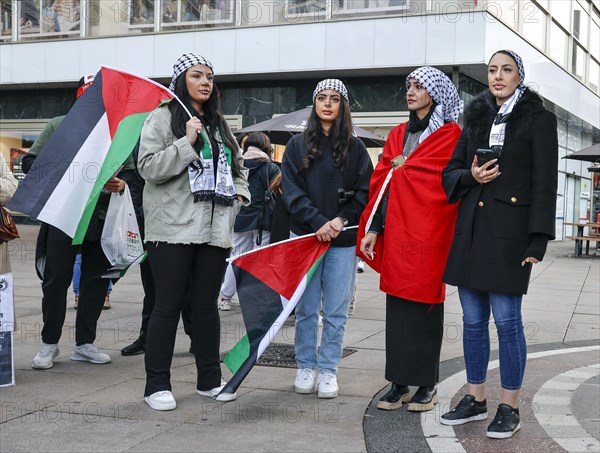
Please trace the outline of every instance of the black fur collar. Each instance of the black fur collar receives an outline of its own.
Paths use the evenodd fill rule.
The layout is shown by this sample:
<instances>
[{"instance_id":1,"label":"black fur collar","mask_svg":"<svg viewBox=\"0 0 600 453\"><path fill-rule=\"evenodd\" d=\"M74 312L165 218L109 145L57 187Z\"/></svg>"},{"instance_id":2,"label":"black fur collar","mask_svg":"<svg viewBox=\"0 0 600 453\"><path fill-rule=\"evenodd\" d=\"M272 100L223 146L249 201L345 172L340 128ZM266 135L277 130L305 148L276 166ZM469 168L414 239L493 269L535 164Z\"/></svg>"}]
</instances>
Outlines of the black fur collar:
<instances>
[{"instance_id":1,"label":"black fur collar","mask_svg":"<svg viewBox=\"0 0 600 453\"><path fill-rule=\"evenodd\" d=\"M488 89L469 104L465 111L465 124L478 139L487 139L491 125L498 111L495 98ZM538 94L527 88L519 101L515 106L509 117L507 124L507 138L517 135L528 128L538 114L544 110L543 100Z\"/></svg>"}]
</instances>

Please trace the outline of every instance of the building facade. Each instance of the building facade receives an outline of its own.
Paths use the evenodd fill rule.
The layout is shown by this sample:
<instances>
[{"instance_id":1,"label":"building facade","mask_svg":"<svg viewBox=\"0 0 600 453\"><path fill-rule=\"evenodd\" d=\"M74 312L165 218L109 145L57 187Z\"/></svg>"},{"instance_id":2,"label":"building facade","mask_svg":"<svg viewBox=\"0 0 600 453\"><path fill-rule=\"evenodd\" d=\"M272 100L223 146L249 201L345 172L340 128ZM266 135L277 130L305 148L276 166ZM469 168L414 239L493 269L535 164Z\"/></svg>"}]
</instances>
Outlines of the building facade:
<instances>
[{"instance_id":1,"label":"building facade","mask_svg":"<svg viewBox=\"0 0 600 453\"><path fill-rule=\"evenodd\" d=\"M102 65L123 69L167 84L174 60L184 52L198 52L214 63L224 111L235 129L310 105L312 92L317 81L328 76L344 79L349 89L355 123L383 137L407 116L404 82L406 75L417 66L432 65L446 72L456 83L465 104L486 88L486 63L494 50L512 48L524 58L528 84L542 95L558 119L560 158L600 141L600 2L587 0L501 0L495 1L377 0L0 0L0 150L18 163L19 149L27 149L50 117L65 113L73 101L76 82L83 74L96 73ZM588 163L561 158L557 210L557 230L562 236L562 222L593 217L594 191Z\"/></svg>"}]
</instances>

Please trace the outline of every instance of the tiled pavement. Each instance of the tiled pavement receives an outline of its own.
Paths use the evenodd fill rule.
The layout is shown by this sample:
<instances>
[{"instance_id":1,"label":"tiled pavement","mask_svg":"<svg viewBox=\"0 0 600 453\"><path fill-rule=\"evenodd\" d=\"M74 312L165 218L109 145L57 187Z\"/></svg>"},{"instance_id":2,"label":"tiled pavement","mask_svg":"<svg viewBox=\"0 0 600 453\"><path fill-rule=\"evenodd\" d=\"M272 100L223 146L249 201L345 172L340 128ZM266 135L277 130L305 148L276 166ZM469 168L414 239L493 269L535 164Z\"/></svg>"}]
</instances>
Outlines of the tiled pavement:
<instances>
[{"instance_id":1,"label":"tiled pavement","mask_svg":"<svg viewBox=\"0 0 600 453\"><path fill-rule=\"evenodd\" d=\"M600 257L571 258L573 243L551 243L546 259L535 267L523 311L529 355L521 406L523 428L512 440L494 441L485 438L486 421L452 428L440 426L437 421L441 413L464 394L464 367L462 361L460 305L454 288L448 288L439 392L443 399L434 411L423 415L407 413L404 409L391 412L376 410L373 405L388 385L384 378L384 297L378 289L378 276L369 270L358 276L357 307L348 324L345 345L359 350L341 361L339 370L340 396L333 400L320 400L314 395L296 395L292 387L295 369L256 366L238 392L238 401L222 404L196 395L194 358L187 352L189 341L180 327L173 361L172 378L178 409L164 414L150 410L142 400L144 380L143 356L121 357L118 350L136 338L140 320L142 294L138 270L134 270L116 285L111 299L113 308L102 313L97 344L112 356L113 362L103 366L69 361L73 340L74 310L69 310L60 345L61 353L50 371L31 370L31 361L39 347L41 323L40 286L33 269L36 226L20 226L22 239L10 243L15 283L15 300L18 330L15 335L16 386L0 390L0 452L25 451L340 451L470 452L501 451L598 451L600 432L599 399ZM222 314L222 351L229 350L243 333L239 308ZM490 363L488 399L493 417L499 391L497 362ZM276 341L293 343L294 326L286 323Z\"/></svg>"}]
</instances>

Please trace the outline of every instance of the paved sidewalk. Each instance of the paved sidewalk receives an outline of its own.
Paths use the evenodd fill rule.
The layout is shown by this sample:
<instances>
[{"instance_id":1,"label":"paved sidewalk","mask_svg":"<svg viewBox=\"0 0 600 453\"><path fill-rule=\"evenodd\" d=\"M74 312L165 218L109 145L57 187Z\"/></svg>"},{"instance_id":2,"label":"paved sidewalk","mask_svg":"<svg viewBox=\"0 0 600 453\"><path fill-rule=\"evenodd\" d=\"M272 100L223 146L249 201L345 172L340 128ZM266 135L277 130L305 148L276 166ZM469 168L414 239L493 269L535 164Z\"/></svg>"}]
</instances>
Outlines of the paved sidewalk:
<instances>
[{"instance_id":1,"label":"paved sidewalk","mask_svg":"<svg viewBox=\"0 0 600 453\"><path fill-rule=\"evenodd\" d=\"M378 275L370 270L358 275L357 307L347 326L345 346L358 350L341 361L339 373L340 396L332 400L320 400L314 395L296 395L292 389L296 369L256 366L238 392L236 402L218 403L195 394L195 367L183 327L179 329L172 369L173 391L179 407L173 412L154 412L143 402L144 374L143 356L122 357L118 351L138 337L142 295L138 269L134 269L116 285L111 296L112 309L101 313L97 345L112 356L113 362L104 366L70 361L73 346L75 313L70 293L66 323L59 346L61 351L52 370L34 371L30 364L39 347L41 326L41 288L33 267L37 227L20 225L21 239L10 243L14 277L17 330L15 337L16 386L0 390L0 452L28 451L321 451L325 452L400 451L598 451L600 432L599 396L600 290L600 257L572 257L573 243L551 243L546 259L534 268L530 293L525 297L523 314L530 356L521 406L526 421L520 433L508 441L491 441L485 438L486 421L454 428L442 427L437 422L440 412L463 395L464 372L461 338L461 312L455 288L449 287L445 311L445 333L442 355L440 394L443 398L437 409L424 416L404 411L378 411L373 405L386 387L384 337L385 298L378 288ZM228 351L244 333L239 308L222 313L221 351ZM489 375L491 405L499 392L497 364L492 363ZM284 325L276 341L293 344L294 325ZM225 378L231 374L223 367ZM497 350L497 338L491 348Z\"/></svg>"}]
</instances>

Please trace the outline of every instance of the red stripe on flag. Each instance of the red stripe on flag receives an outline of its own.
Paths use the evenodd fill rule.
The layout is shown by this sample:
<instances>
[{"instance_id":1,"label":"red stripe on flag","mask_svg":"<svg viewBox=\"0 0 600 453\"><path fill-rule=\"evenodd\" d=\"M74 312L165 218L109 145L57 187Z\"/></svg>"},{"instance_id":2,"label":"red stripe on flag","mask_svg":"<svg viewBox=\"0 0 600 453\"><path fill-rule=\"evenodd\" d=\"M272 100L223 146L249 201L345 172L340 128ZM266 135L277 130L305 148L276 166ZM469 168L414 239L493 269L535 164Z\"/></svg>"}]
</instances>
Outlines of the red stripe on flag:
<instances>
[{"instance_id":1,"label":"red stripe on flag","mask_svg":"<svg viewBox=\"0 0 600 453\"><path fill-rule=\"evenodd\" d=\"M111 139L113 139L117 129L122 119L130 115L154 110L162 101L174 98L173 94L165 88L148 80L115 70L106 67L102 67L102 95L107 115Z\"/></svg>"},{"instance_id":2,"label":"red stripe on flag","mask_svg":"<svg viewBox=\"0 0 600 453\"><path fill-rule=\"evenodd\" d=\"M313 235L307 237L275 244L241 256L231 263L241 268L253 275L282 296L289 300L293 295L302 280L314 264L329 248L331 242L321 242Z\"/></svg>"}]
</instances>

